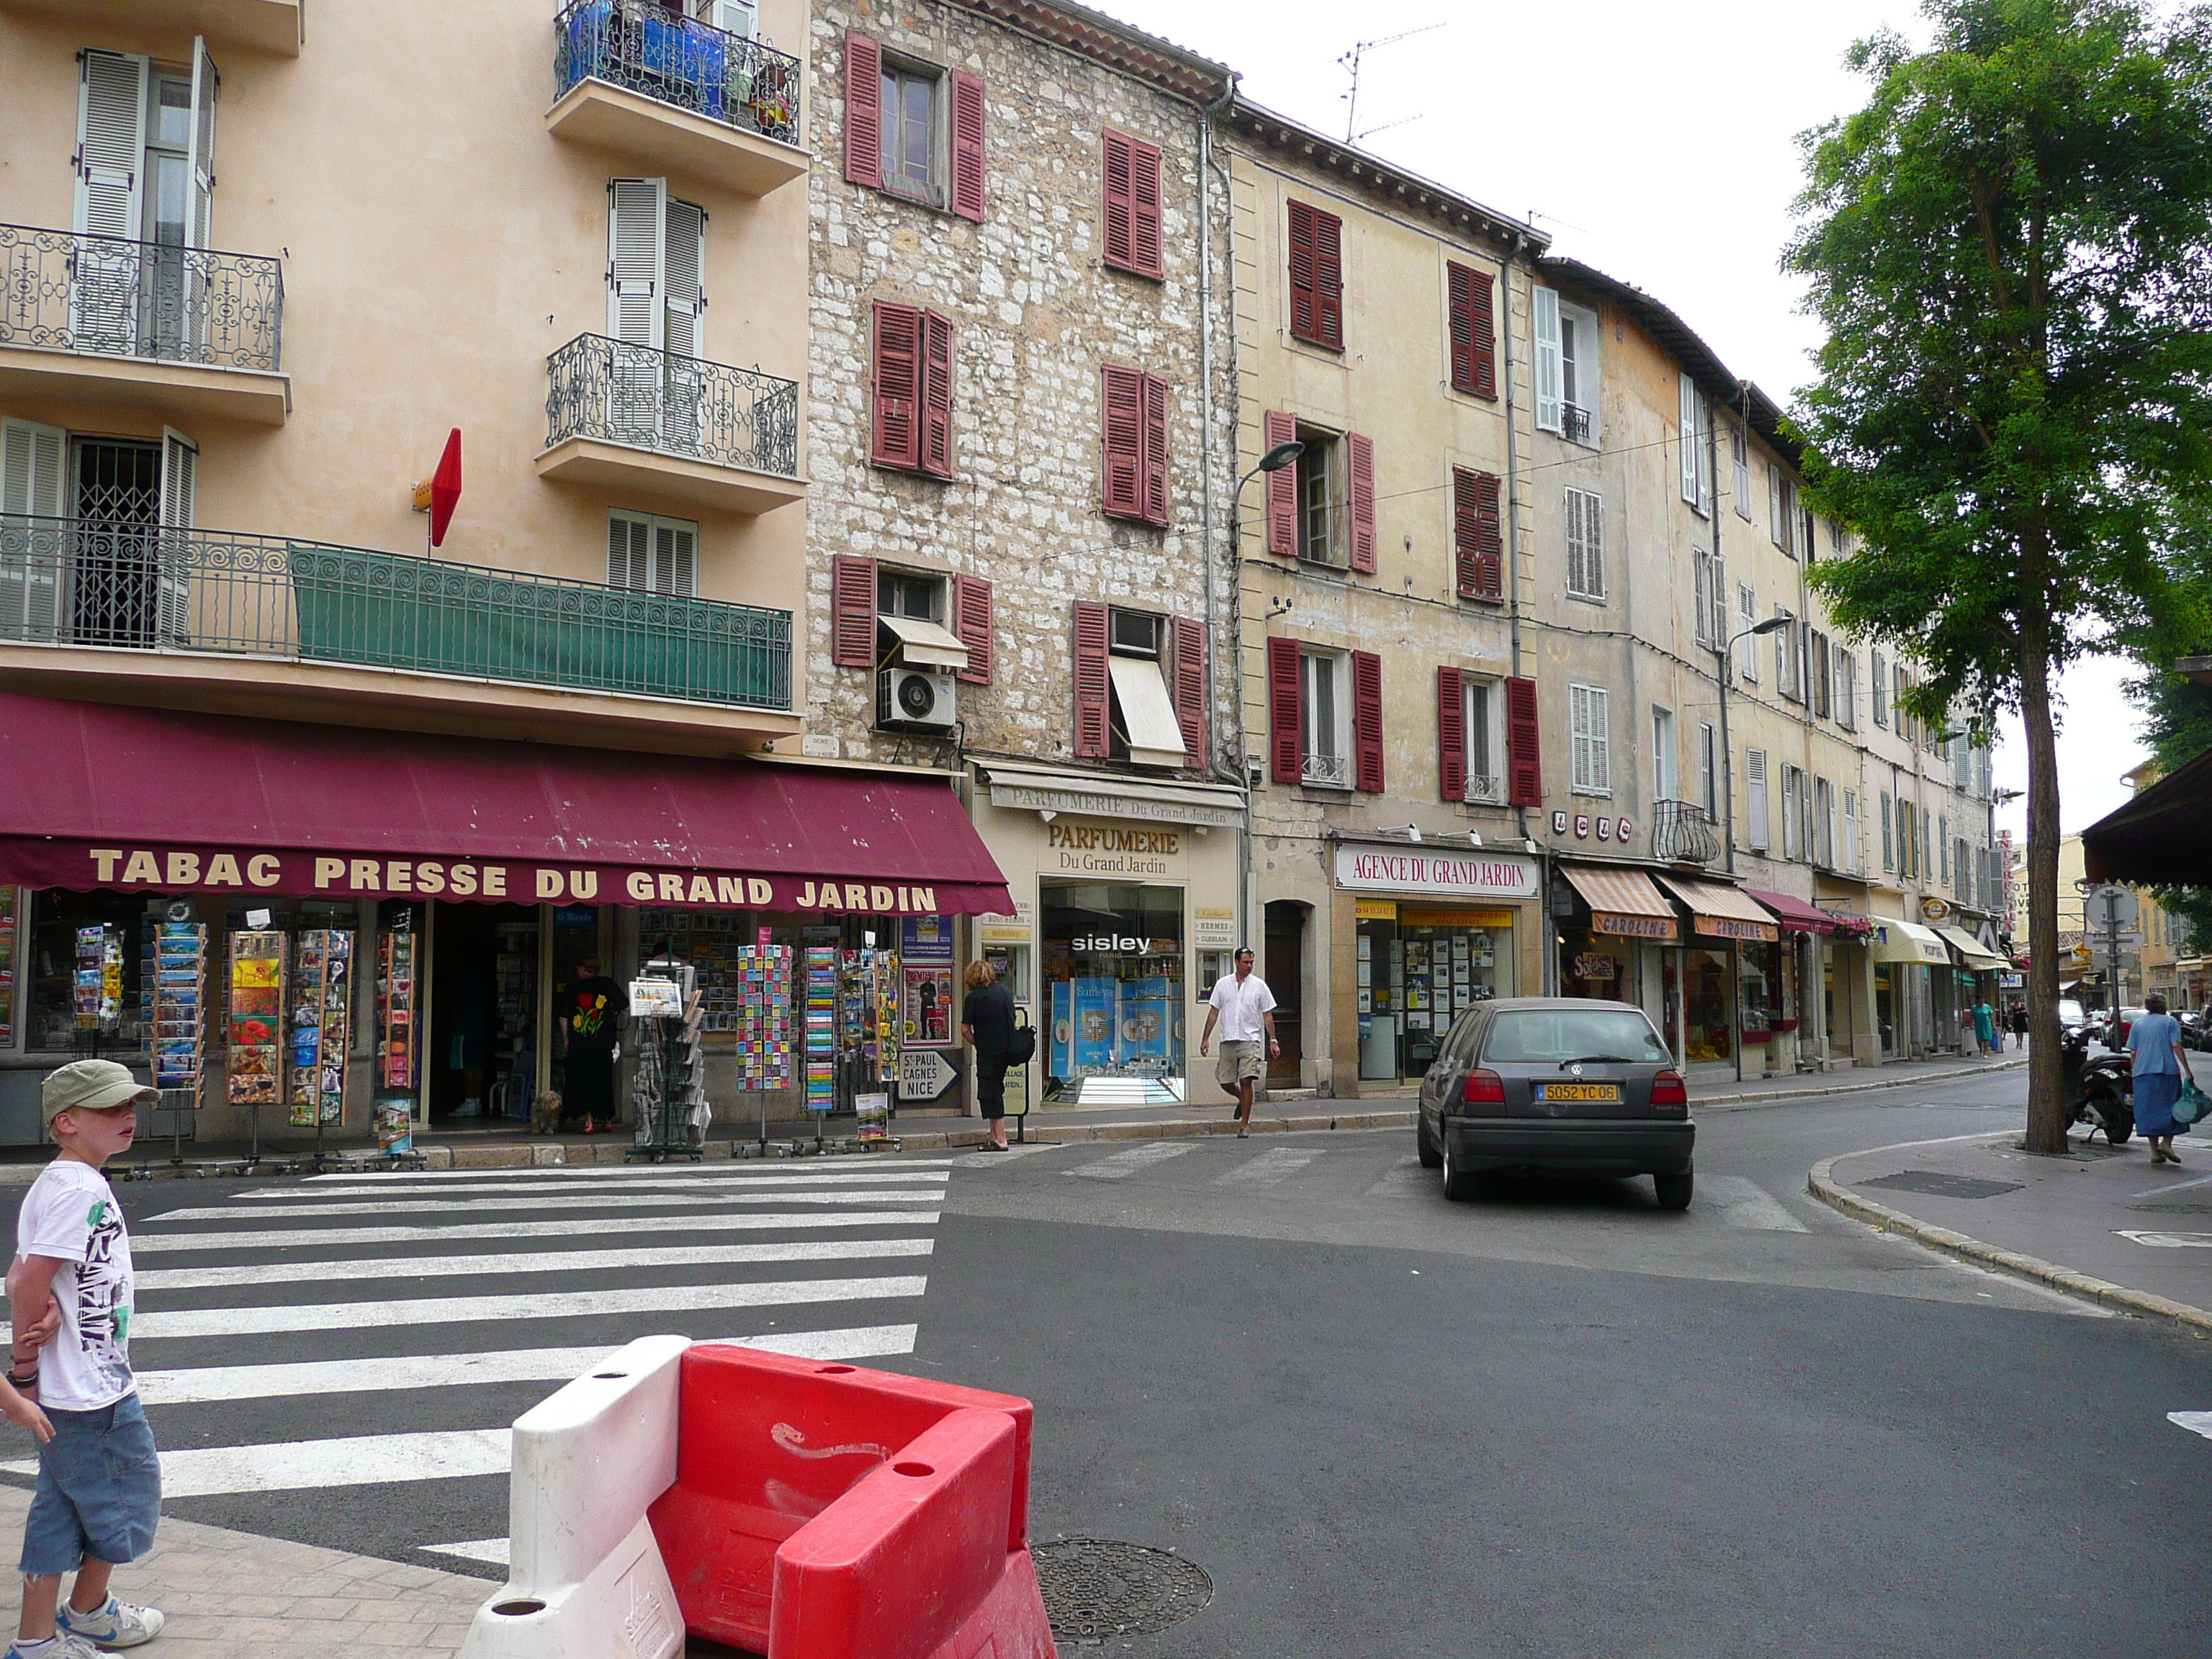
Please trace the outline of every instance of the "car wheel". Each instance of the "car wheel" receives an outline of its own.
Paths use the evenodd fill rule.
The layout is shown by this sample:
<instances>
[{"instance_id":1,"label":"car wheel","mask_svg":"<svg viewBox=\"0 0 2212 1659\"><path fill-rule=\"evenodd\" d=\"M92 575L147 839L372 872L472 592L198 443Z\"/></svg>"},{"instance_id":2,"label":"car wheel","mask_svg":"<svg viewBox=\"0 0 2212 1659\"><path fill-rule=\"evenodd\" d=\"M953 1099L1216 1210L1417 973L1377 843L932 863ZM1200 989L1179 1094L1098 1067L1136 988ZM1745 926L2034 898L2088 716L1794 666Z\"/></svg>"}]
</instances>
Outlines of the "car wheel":
<instances>
[{"instance_id":1,"label":"car wheel","mask_svg":"<svg viewBox=\"0 0 2212 1659\"><path fill-rule=\"evenodd\" d=\"M1653 1177L1658 1202L1662 1210L1686 1211L1692 1202L1694 1179L1692 1172L1656 1173Z\"/></svg>"},{"instance_id":2,"label":"car wheel","mask_svg":"<svg viewBox=\"0 0 2212 1659\"><path fill-rule=\"evenodd\" d=\"M1439 1163L1443 1174L1443 1194L1449 1201L1464 1201L1475 1196L1478 1177L1473 1173L1457 1169L1451 1160L1448 1137L1439 1151Z\"/></svg>"},{"instance_id":3,"label":"car wheel","mask_svg":"<svg viewBox=\"0 0 2212 1659\"><path fill-rule=\"evenodd\" d=\"M1420 1167L1430 1170L1438 1169L1443 1162L1443 1152L1429 1133L1425 1113L1416 1109L1417 1155Z\"/></svg>"}]
</instances>

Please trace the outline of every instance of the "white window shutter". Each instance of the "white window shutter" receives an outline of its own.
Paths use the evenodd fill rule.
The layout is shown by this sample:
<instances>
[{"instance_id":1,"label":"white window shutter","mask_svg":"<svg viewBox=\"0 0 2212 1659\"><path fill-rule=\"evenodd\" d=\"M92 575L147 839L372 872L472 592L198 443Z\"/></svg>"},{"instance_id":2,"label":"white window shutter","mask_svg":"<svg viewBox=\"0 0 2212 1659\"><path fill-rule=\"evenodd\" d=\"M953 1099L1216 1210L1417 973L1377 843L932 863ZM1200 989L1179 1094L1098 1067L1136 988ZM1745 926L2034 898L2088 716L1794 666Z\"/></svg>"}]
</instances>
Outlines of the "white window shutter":
<instances>
[{"instance_id":1,"label":"white window shutter","mask_svg":"<svg viewBox=\"0 0 2212 1659\"><path fill-rule=\"evenodd\" d=\"M164 532L159 547L155 630L162 644L185 644L188 635L191 582L190 538L185 533L194 526L198 445L180 432L164 427L158 507Z\"/></svg>"},{"instance_id":2,"label":"white window shutter","mask_svg":"<svg viewBox=\"0 0 2212 1659\"><path fill-rule=\"evenodd\" d=\"M54 640L60 616L67 565L64 528L54 522L0 523L0 639ZM64 517L67 436L62 428L9 418L0 422L0 516L52 521Z\"/></svg>"},{"instance_id":3,"label":"white window shutter","mask_svg":"<svg viewBox=\"0 0 2212 1659\"><path fill-rule=\"evenodd\" d=\"M1563 376L1558 290L1539 285L1532 289L1534 342L1535 419L1538 428L1559 433L1562 422Z\"/></svg>"},{"instance_id":4,"label":"white window shutter","mask_svg":"<svg viewBox=\"0 0 2212 1659\"><path fill-rule=\"evenodd\" d=\"M202 37L194 40L191 89L191 127L188 142L188 179L191 198L187 217L187 246L204 250L210 246L212 191L216 185L213 165L216 105L220 78Z\"/></svg>"},{"instance_id":5,"label":"white window shutter","mask_svg":"<svg viewBox=\"0 0 2212 1659\"><path fill-rule=\"evenodd\" d=\"M1698 476L1697 421L1697 393L1692 377L1686 373L1679 375L1680 487L1682 500L1694 504L1698 500Z\"/></svg>"},{"instance_id":6,"label":"white window shutter","mask_svg":"<svg viewBox=\"0 0 2212 1659\"><path fill-rule=\"evenodd\" d=\"M1593 687L1589 691L1592 765L1592 788L1601 792L1609 792L1609 696L1607 691Z\"/></svg>"},{"instance_id":7,"label":"white window shutter","mask_svg":"<svg viewBox=\"0 0 2212 1659\"><path fill-rule=\"evenodd\" d=\"M608 336L628 343L659 349L664 345L665 227L667 206L665 179L612 179L609 185Z\"/></svg>"},{"instance_id":8,"label":"white window shutter","mask_svg":"<svg viewBox=\"0 0 2212 1659\"><path fill-rule=\"evenodd\" d=\"M1749 583L1738 587L1739 632L1748 629L1759 621L1755 590ZM1757 637L1747 635L1740 642L1742 659L1742 672L1745 679L1756 683L1759 677Z\"/></svg>"},{"instance_id":9,"label":"white window shutter","mask_svg":"<svg viewBox=\"0 0 2212 1659\"><path fill-rule=\"evenodd\" d=\"M1841 849L1838 867L1847 872L1856 873L1859 871L1861 840L1857 791L1846 787L1843 791L1842 807L1844 843Z\"/></svg>"},{"instance_id":10,"label":"white window shutter","mask_svg":"<svg viewBox=\"0 0 2212 1659\"><path fill-rule=\"evenodd\" d=\"M1770 845L1769 829L1767 755L1763 749L1752 748L1746 750L1747 843L1753 852L1765 852Z\"/></svg>"},{"instance_id":11,"label":"white window shutter","mask_svg":"<svg viewBox=\"0 0 2212 1659\"><path fill-rule=\"evenodd\" d=\"M1770 518L1770 538L1776 546L1786 548L1788 544L1784 519L1784 501L1781 473L1778 464L1770 461L1767 467Z\"/></svg>"},{"instance_id":12,"label":"white window shutter","mask_svg":"<svg viewBox=\"0 0 2212 1659\"><path fill-rule=\"evenodd\" d=\"M647 516L616 511L609 513L607 580L608 586L629 591L647 591L650 585L651 520Z\"/></svg>"},{"instance_id":13,"label":"white window shutter","mask_svg":"<svg viewBox=\"0 0 2212 1659\"><path fill-rule=\"evenodd\" d=\"M653 592L663 595L689 597L694 592L696 532L696 524L656 518L653 522Z\"/></svg>"},{"instance_id":14,"label":"white window shutter","mask_svg":"<svg viewBox=\"0 0 2212 1659\"><path fill-rule=\"evenodd\" d=\"M144 121L149 63L142 56L88 49L82 53L74 228L82 236L115 240L82 243L77 249L70 293L72 341L78 349L129 356L137 343L139 261L144 178Z\"/></svg>"},{"instance_id":15,"label":"white window shutter","mask_svg":"<svg viewBox=\"0 0 2212 1659\"><path fill-rule=\"evenodd\" d=\"M191 529L194 523L198 444L175 429L164 427L160 488L161 523L164 528Z\"/></svg>"},{"instance_id":16,"label":"white window shutter","mask_svg":"<svg viewBox=\"0 0 2212 1659\"><path fill-rule=\"evenodd\" d=\"M696 205L672 197L665 204L663 266L665 315L662 343L670 354L695 358L703 356L704 264L706 212Z\"/></svg>"},{"instance_id":17,"label":"white window shutter","mask_svg":"<svg viewBox=\"0 0 2212 1659\"><path fill-rule=\"evenodd\" d=\"M713 26L742 38L753 39L757 27L756 0L708 0L706 20Z\"/></svg>"}]
</instances>

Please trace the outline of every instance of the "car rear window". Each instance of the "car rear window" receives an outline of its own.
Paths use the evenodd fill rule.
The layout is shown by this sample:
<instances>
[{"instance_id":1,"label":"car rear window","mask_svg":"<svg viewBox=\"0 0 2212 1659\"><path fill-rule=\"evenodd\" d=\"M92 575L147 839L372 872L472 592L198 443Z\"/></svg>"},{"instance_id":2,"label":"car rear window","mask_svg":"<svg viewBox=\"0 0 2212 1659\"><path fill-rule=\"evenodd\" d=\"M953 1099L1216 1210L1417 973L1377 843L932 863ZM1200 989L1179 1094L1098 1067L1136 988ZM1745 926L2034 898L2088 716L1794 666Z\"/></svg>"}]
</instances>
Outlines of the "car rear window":
<instances>
[{"instance_id":1,"label":"car rear window","mask_svg":"<svg viewBox=\"0 0 2212 1659\"><path fill-rule=\"evenodd\" d=\"M1667 1063L1673 1056L1641 1012L1630 1008L1502 1011L1494 1017L1483 1059L1494 1063L1550 1063L1604 1057L1642 1063Z\"/></svg>"}]
</instances>

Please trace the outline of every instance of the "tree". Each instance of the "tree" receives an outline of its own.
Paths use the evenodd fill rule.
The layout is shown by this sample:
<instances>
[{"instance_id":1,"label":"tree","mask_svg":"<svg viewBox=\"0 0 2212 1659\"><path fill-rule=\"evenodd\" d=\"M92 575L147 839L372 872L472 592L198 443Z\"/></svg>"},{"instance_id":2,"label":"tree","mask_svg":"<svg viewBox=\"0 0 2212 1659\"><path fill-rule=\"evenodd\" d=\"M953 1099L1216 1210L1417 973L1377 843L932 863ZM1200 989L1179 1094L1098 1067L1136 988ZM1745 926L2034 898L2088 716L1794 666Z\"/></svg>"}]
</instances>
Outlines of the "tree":
<instances>
[{"instance_id":1,"label":"tree","mask_svg":"<svg viewBox=\"0 0 2212 1659\"><path fill-rule=\"evenodd\" d=\"M1925 670L1912 709L1937 721L1963 701L1985 727L1999 709L2017 709L2025 728L2029 775L2031 1151L2063 1151L2065 1131L2057 1012L2057 868L2060 826L2053 725L2054 672L2081 656L2203 631L2178 524L2212 485L2212 11L2195 7L2162 23L2128 0L1928 0L1934 39L1921 52L1887 33L1856 45L1849 59L1873 86L1862 111L1803 136L1808 180L1784 266L1810 279L1810 307L1828 331L1798 422L1816 507L1853 525L1862 547L1812 573L1840 627L1891 644Z\"/></svg>"}]
</instances>

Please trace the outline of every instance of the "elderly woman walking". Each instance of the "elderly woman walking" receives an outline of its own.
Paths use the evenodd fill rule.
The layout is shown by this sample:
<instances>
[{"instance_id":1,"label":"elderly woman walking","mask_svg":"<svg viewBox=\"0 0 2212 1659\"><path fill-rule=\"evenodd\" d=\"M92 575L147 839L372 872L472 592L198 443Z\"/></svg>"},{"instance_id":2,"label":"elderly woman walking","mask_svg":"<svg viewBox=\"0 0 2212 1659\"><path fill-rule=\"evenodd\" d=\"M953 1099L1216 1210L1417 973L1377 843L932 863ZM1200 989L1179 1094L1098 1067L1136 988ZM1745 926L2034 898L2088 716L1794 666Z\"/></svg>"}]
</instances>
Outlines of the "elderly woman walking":
<instances>
[{"instance_id":1,"label":"elderly woman walking","mask_svg":"<svg viewBox=\"0 0 2212 1659\"><path fill-rule=\"evenodd\" d=\"M2185 1050L2179 1047L2180 1024L2167 1014L2166 999L2155 994L2146 999L2147 1014L2133 1022L2127 1042L2132 1058L2135 1125L2149 1143L2153 1162L2180 1163L2172 1146L2175 1134L2188 1132L2191 1125L2176 1121L2173 1113L2185 1074L2194 1083Z\"/></svg>"}]
</instances>

